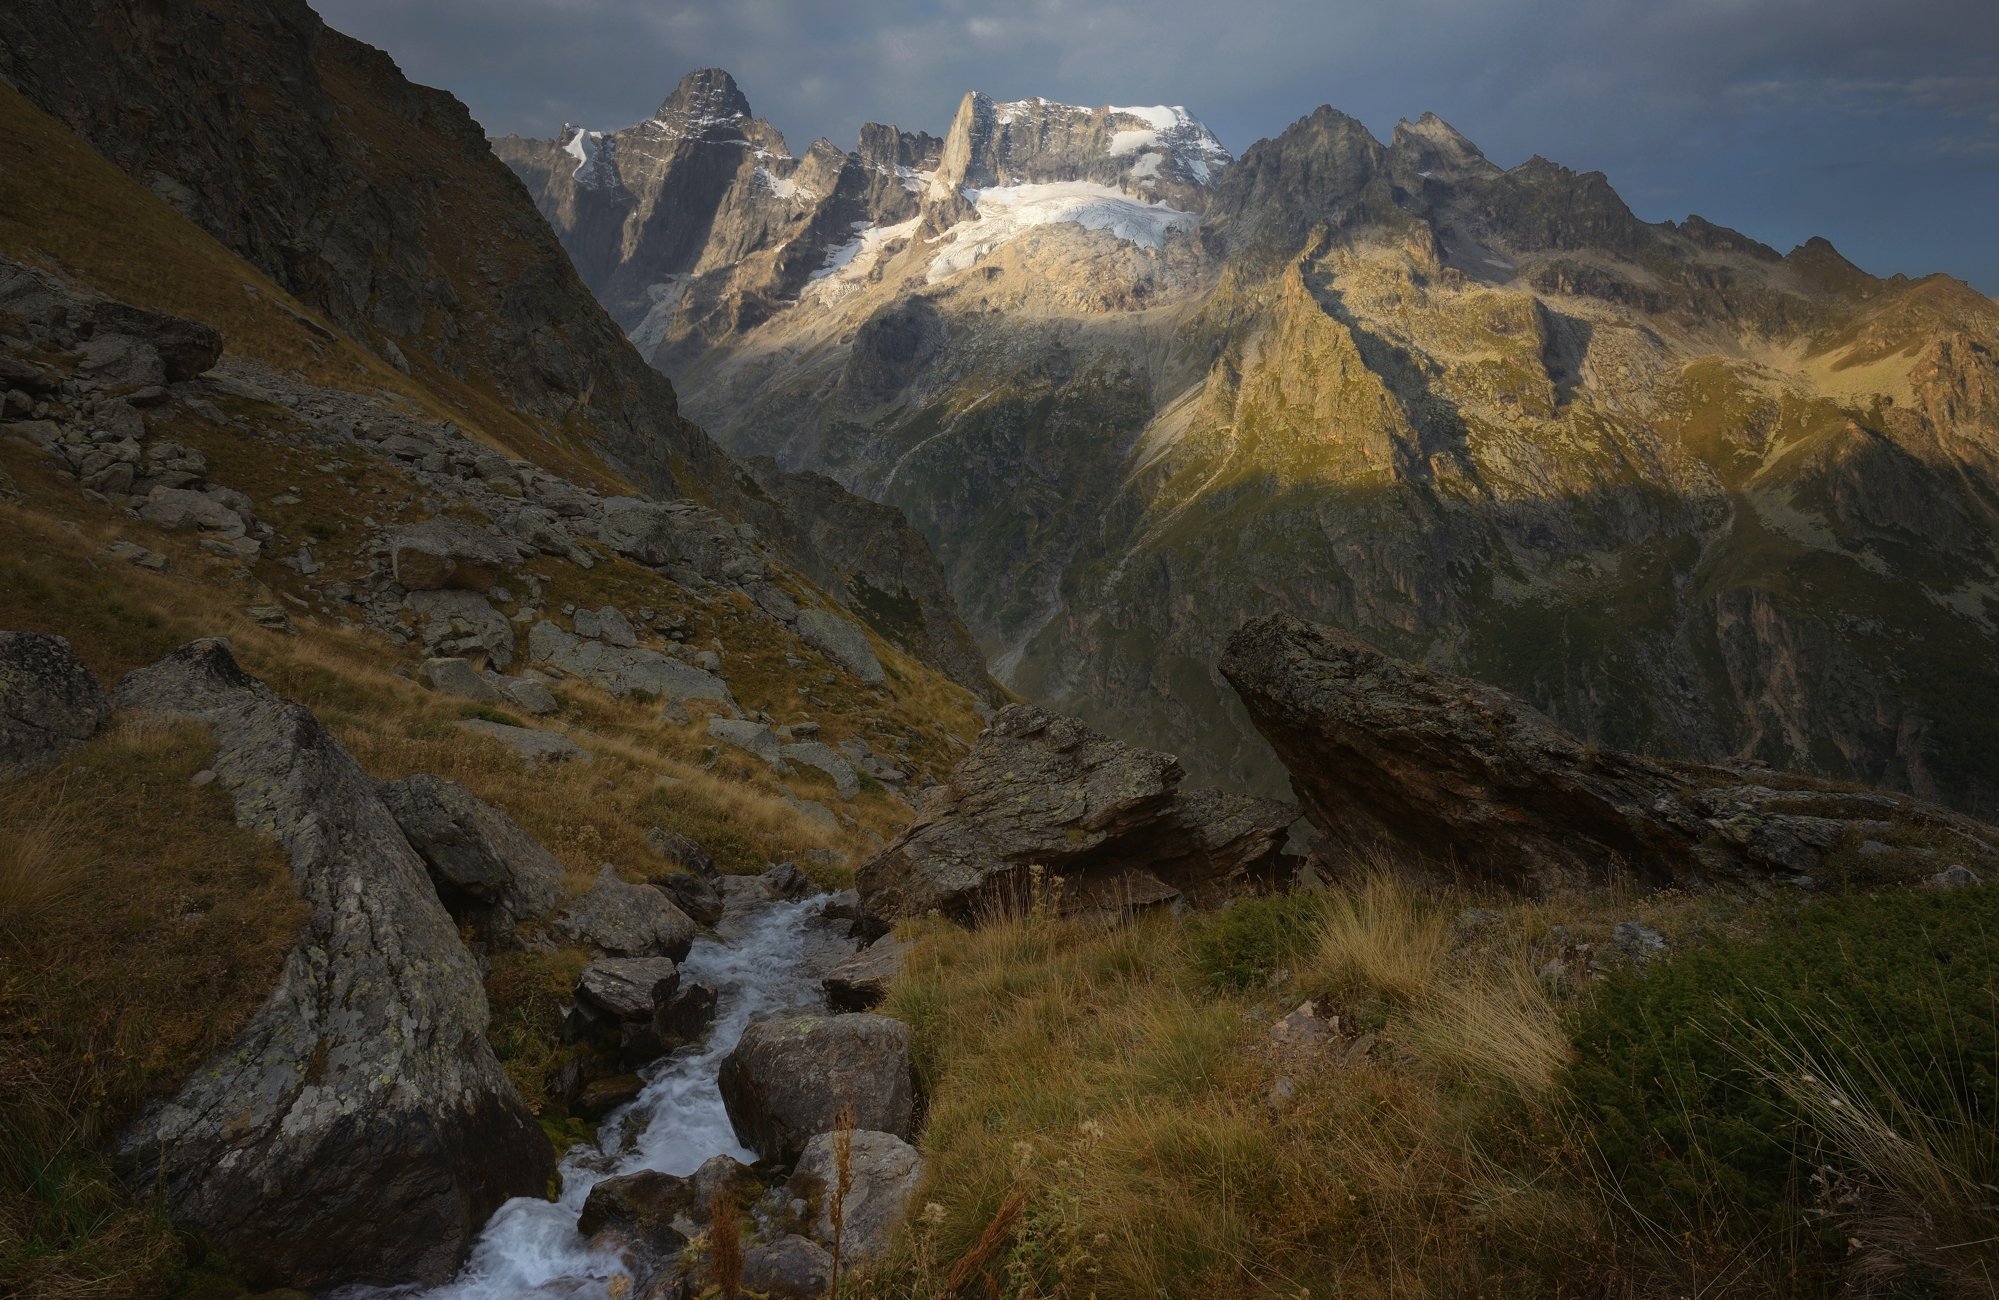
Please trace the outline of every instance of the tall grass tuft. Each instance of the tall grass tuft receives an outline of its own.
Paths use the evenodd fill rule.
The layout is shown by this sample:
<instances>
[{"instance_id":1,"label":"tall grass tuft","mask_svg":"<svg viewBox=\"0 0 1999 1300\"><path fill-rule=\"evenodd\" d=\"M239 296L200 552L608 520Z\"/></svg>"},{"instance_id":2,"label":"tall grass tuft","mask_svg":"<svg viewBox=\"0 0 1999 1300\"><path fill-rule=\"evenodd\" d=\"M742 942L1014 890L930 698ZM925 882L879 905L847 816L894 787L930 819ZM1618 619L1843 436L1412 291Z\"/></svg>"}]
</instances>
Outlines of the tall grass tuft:
<instances>
[{"instance_id":1,"label":"tall grass tuft","mask_svg":"<svg viewBox=\"0 0 1999 1300\"><path fill-rule=\"evenodd\" d=\"M1978 1115L1961 1077L1932 1078L1927 1088L1911 1072L1957 1076L1953 1063L1935 1059L1919 1067L1884 1055L1818 1016L1805 1016L1803 1028L1777 1027L1736 1016L1732 1025L1744 1045L1736 1051L1746 1068L1787 1100L1818 1145L1820 1212L1832 1216L1849 1235L1849 1255L1863 1289L1891 1287L1912 1276L1944 1293L1966 1297L1999 1295L1999 1130L1992 1115Z\"/></svg>"},{"instance_id":2,"label":"tall grass tuft","mask_svg":"<svg viewBox=\"0 0 1999 1300\"><path fill-rule=\"evenodd\" d=\"M20 934L58 908L81 887L86 860L77 842L75 814L63 793L40 807L31 803L19 791L0 805L0 937Z\"/></svg>"},{"instance_id":3,"label":"tall grass tuft","mask_svg":"<svg viewBox=\"0 0 1999 1300\"><path fill-rule=\"evenodd\" d=\"M1327 902L1316 955L1319 977L1327 986L1347 991L1368 990L1405 1005L1419 1002L1439 975L1447 951L1449 934L1447 918L1383 871L1368 874L1353 892L1336 892Z\"/></svg>"}]
</instances>

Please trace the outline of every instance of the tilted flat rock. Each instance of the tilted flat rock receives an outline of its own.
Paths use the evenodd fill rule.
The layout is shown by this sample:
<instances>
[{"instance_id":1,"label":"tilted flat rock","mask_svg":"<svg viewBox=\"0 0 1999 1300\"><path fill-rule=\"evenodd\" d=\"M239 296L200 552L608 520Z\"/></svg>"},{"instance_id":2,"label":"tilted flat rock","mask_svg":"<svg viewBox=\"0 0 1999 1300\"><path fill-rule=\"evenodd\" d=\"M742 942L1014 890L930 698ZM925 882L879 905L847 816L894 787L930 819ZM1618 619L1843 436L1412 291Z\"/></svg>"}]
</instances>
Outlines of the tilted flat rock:
<instances>
[{"instance_id":1,"label":"tilted flat rock","mask_svg":"<svg viewBox=\"0 0 1999 1300\"><path fill-rule=\"evenodd\" d=\"M880 685L886 680L885 673L860 625L827 610L808 609L799 612L796 619L796 628L801 639L822 652L867 684Z\"/></svg>"},{"instance_id":2,"label":"tilted flat rock","mask_svg":"<svg viewBox=\"0 0 1999 1300\"><path fill-rule=\"evenodd\" d=\"M1078 721L1021 704L1001 710L919 820L856 872L856 887L869 914L883 918L918 916L934 909L960 921L974 921L985 907L1018 905L1029 886L1029 867L1040 865L1078 899L1097 894L1099 886L1138 870L1199 907L1270 884L1278 872L1283 835L1299 812L1290 804L1211 791L1181 791L1181 767L1173 757L1111 741Z\"/></svg>"},{"instance_id":3,"label":"tilted flat rock","mask_svg":"<svg viewBox=\"0 0 1999 1300\"><path fill-rule=\"evenodd\" d=\"M458 783L420 773L400 781L380 783L380 793L409 842L429 868L448 909L457 914L468 906L500 914L489 919L502 926L546 916L561 901L563 869L559 861L509 816L479 799Z\"/></svg>"},{"instance_id":4,"label":"tilted flat rock","mask_svg":"<svg viewBox=\"0 0 1999 1300\"><path fill-rule=\"evenodd\" d=\"M481 719L467 719L454 724L458 729L480 735L496 741L510 749L528 763L556 762L587 762L592 760L592 754L561 733L538 728L518 726Z\"/></svg>"},{"instance_id":5,"label":"tilted flat rock","mask_svg":"<svg viewBox=\"0 0 1999 1300\"><path fill-rule=\"evenodd\" d=\"M867 1013L835 1016L801 1012L766 1016L751 1023L721 1066L719 1084L730 1119L743 1143L767 1159L795 1160L813 1137L832 1130L843 1106L851 1106L856 1127L889 1133L908 1141L914 1136L916 1117L915 1081L910 1058L910 1029L899 1021Z\"/></svg>"},{"instance_id":6,"label":"tilted flat rock","mask_svg":"<svg viewBox=\"0 0 1999 1300\"><path fill-rule=\"evenodd\" d=\"M1944 834L1970 858L1988 860L1999 843L1999 830L1903 796L1827 788L1762 770L1668 763L1590 746L1513 696L1478 682L1398 660L1339 630L1280 614L1246 623L1230 641L1220 667L1285 765L1309 819L1336 847L1383 850L1414 863L1451 866L1503 883L1532 888L1629 872L1653 884L1699 875L1801 874L1816 869L1855 821L1896 820Z\"/></svg>"},{"instance_id":7,"label":"tilted flat rock","mask_svg":"<svg viewBox=\"0 0 1999 1300\"><path fill-rule=\"evenodd\" d=\"M594 961L583 970L575 990L576 994L607 1013L624 1020L651 1020L658 1006L671 1000L679 985L679 974L675 961L666 957L636 957L632 958L607 958Z\"/></svg>"},{"instance_id":8,"label":"tilted flat rock","mask_svg":"<svg viewBox=\"0 0 1999 1300\"><path fill-rule=\"evenodd\" d=\"M216 736L215 772L234 798L238 821L284 845L310 914L271 994L235 1041L209 1059L172 1096L150 1106L121 1138L119 1150L134 1186L159 1192L176 1221L201 1231L223 1249L248 1281L315 1288L351 1281L442 1281L451 1275L490 1214L509 1196L540 1194L554 1165L549 1143L501 1070L484 1038L489 1010L479 976L425 870L368 776L304 708L280 699L241 670L222 641L196 641L122 680L112 698L117 708L200 721Z\"/></svg>"},{"instance_id":9,"label":"tilted flat rock","mask_svg":"<svg viewBox=\"0 0 1999 1300\"><path fill-rule=\"evenodd\" d=\"M54 762L62 753L94 735L108 713L103 693L93 675L78 661L67 639L38 633L0 632L0 775L30 771Z\"/></svg>"},{"instance_id":10,"label":"tilted flat rock","mask_svg":"<svg viewBox=\"0 0 1999 1300\"><path fill-rule=\"evenodd\" d=\"M740 711L723 679L658 651L637 647L628 647L580 637L546 620L536 623L529 633L529 658L594 683L619 698L641 690L667 705L692 700L707 700L734 715Z\"/></svg>"},{"instance_id":11,"label":"tilted flat rock","mask_svg":"<svg viewBox=\"0 0 1999 1300\"><path fill-rule=\"evenodd\" d=\"M838 963L821 981L829 1004L836 1011L856 1012L868 1010L878 1005L886 998L889 987L901 972L910 945L890 935L876 940L873 944Z\"/></svg>"},{"instance_id":12,"label":"tilted flat rock","mask_svg":"<svg viewBox=\"0 0 1999 1300\"><path fill-rule=\"evenodd\" d=\"M391 559L395 580L410 591L448 589L483 591L494 585L506 569L520 559L518 549L494 533L458 519L440 517L396 529L389 537Z\"/></svg>"}]
</instances>

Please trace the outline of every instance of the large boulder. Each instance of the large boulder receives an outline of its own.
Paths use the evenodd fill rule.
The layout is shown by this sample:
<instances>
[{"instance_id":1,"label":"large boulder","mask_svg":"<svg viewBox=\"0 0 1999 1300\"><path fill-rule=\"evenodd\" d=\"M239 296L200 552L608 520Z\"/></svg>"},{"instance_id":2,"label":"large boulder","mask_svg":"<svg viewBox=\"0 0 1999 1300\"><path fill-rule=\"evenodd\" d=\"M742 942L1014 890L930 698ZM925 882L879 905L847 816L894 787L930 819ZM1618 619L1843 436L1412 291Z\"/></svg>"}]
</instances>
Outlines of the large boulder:
<instances>
[{"instance_id":1,"label":"large boulder","mask_svg":"<svg viewBox=\"0 0 1999 1300\"><path fill-rule=\"evenodd\" d=\"M1308 817L1334 850L1383 852L1412 866L1425 864L1531 890L1628 874L1656 884L1694 875L1802 875L1817 868L1859 822L1941 838L1969 860L1992 860L1999 830L1899 795L1826 789L1818 783L1766 771L1663 762L1587 744L1520 700L1481 683L1392 658L1346 632L1279 614L1247 623L1229 641L1220 668L1285 766Z\"/></svg>"},{"instance_id":2,"label":"large boulder","mask_svg":"<svg viewBox=\"0 0 1999 1300\"><path fill-rule=\"evenodd\" d=\"M768 567L742 538L736 526L715 510L684 500L662 502L627 497L616 497L603 500L598 528L600 539L619 553L642 564L728 585L763 579Z\"/></svg>"},{"instance_id":3,"label":"large boulder","mask_svg":"<svg viewBox=\"0 0 1999 1300\"><path fill-rule=\"evenodd\" d=\"M490 1214L510 1196L541 1195L554 1166L548 1141L500 1068L484 1038L489 1011L478 970L374 782L305 708L280 699L241 670L222 641L197 641L122 680L112 697L118 709L199 721L216 737L215 773L234 799L238 821L284 845L309 915L268 999L234 1040L207 1060L174 1094L152 1104L119 1139L120 1156L133 1185L158 1196L174 1219L222 1248L248 1283L318 1288L353 1282L442 1282L452 1275Z\"/></svg>"},{"instance_id":4,"label":"large boulder","mask_svg":"<svg viewBox=\"0 0 1999 1300\"><path fill-rule=\"evenodd\" d=\"M456 916L474 913L497 929L546 916L561 902L563 869L559 861L506 814L479 799L461 785L432 775L419 774L394 782L380 783L380 794L409 842L426 864L448 909Z\"/></svg>"},{"instance_id":5,"label":"large boulder","mask_svg":"<svg viewBox=\"0 0 1999 1300\"><path fill-rule=\"evenodd\" d=\"M388 538L394 579L408 591L451 589L484 591L496 584L507 568L520 560L519 549L492 531L455 518L439 517L395 529Z\"/></svg>"},{"instance_id":6,"label":"large boulder","mask_svg":"<svg viewBox=\"0 0 1999 1300\"><path fill-rule=\"evenodd\" d=\"M765 1159L795 1161L813 1137L836 1128L842 1107L852 1107L854 1127L913 1138L916 1124L916 1085L910 1057L911 1030L900 1022L874 1014L830 1015L795 1011L753 1020L722 1064L718 1080L728 1114L742 1142Z\"/></svg>"},{"instance_id":7,"label":"large boulder","mask_svg":"<svg viewBox=\"0 0 1999 1300\"><path fill-rule=\"evenodd\" d=\"M841 1202L843 1221L841 1236L842 1260L861 1263L885 1253L922 1180L925 1165L916 1148L894 1134L856 1129L848 1137L848 1190ZM809 1230L813 1238L830 1247L834 1239L832 1212L839 1184L839 1133L829 1132L812 1137L797 1165L792 1184L812 1208Z\"/></svg>"},{"instance_id":8,"label":"large boulder","mask_svg":"<svg viewBox=\"0 0 1999 1300\"><path fill-rule=\"evenodd\" d=\"M64 752L95 735L108 713L100 685L75 656L69 642L58 636L10 631L0 633L0 777L31 771L54 762Z\"/></svg>"},{"instance_id":9,"label":"large boulder","mask_svg":"<svg viewBox=\"0 0 1999 1300\"><path fill-rule=\"evenodd\" d=\"M823 609L801 610L794 624L801 639L839 664L867 684L880 686L887 678L864 631L858 624Z\"/></svg>"},{"instance_id":10,"label":"large boulder","mask_svg":"<svg viewBox=\"0 0 1999 1300\"><path fill-rule=\"evenodd\" d=\"M1092 913L1143 901L1207 906L1266 887L1282 875L1282 837L1298 814L1288 803L1210 791L1182 791L1178 760L1103 737L1080 722L1025 705L1012 705L998 713L943 789L926 798L922 816L856 872L855 882L867 912L878 918L914 917L933 910L970 924L992 909L1020 906L1030 888L1030 868L1038 866L1062 881L1064 902Z\"/></svg>"},{"instance_id":11,"label":"large boulder","mask_svg":"<svg viewBox=\"0 0 1999 1300\"><path fill-rule=\"evenodd\" d=\"M604 864L591 888L557 917L556 928L571 939L611 956L628 957L666 956L678 961L688 956L697 927L663 892L651 886L626 882L611 865Z\"/></svg>"}]
</instances>

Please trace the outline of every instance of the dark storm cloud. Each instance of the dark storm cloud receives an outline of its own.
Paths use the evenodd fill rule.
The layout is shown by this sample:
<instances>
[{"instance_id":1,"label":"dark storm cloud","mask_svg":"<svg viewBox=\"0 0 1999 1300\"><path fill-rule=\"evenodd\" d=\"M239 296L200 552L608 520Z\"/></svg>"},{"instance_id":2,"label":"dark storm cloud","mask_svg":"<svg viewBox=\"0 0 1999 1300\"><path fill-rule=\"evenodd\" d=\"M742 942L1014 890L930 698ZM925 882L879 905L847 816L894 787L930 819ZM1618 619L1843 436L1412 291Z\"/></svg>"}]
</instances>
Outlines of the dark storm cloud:
<instances>
[{"instance_id":1,"label":"dark storm cloud","mask_svg":"<svg viewBox=\"0 0 1999 1300\"><path fill-rule=\"evenodd\" d=\"M965 89L1088 103L1185 103L1237 151L1325 102L1355 115L1384 136L1397 118L1437 110L1505 165L1538 153L1581 169L1603 169L1639 214L1655 219L1697 212L1783 247L1820 233L1878 272L1944 270L1999 291L1999 5L1987 0L1017 0L1005 6L961 0L737 0L688 4L648 0L320 0L329 23L389 50L412 77L457 92L490 131L551 135L566 121L613 129L648 116L686 70L708 64L727 68L797 150L820 134L850 148L864 120L942 132Z\"/></svg>"}]
</instances>

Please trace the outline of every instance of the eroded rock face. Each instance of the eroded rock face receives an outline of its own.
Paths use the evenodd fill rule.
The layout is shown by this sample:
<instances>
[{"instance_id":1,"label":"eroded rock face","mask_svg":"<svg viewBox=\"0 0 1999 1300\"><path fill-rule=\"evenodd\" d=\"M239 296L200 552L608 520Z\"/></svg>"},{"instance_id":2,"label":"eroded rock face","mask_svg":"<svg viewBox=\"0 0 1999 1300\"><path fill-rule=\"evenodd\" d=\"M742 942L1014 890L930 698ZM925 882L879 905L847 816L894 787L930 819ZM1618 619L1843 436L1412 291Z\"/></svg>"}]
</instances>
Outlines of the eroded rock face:
<instances>
[{"instance_id":1,"label":"eroded rock face","mask_svg":"<svg viewBox=\"0 0 1999 1300\"><path fill-rule=\"evenodd\" d=\"M900 1022L870 1013L834 1016L805 1012L768 1016L753 1022L723 1063L718 1080L730 1118L743 1142L766 1159L795 1160L814 1136L835 1129L842 1106L851 1106L856 1127L888 1133L907 1140L915 1136L916 1092L910 1057L910 1029Z\"/></svg>"},{"instance_id":2,"label":"eroded rock face","mask_svg":"<svg viewBox=\"0 0 1999 1300\"><path fill-rule=\"evenodd\" d=\"M1024 704L1002 710L918 821L856 872L856 886L870 915L885 918L920 916L934 909L963 922L975 921L985 908L1018 905L1028 889L1033 865L1060 879L1068 901L1092 910L1126 901L1207 905L1264 887L1278 877L1282 836L1299 811L1287 803L1217 792L1180 790L1181 768L1173 757L1112 741L1078 722Z\"/></svg>"},{"instance_id":3,"label":"eroded rock face","mask_svg":"<svg viewBox=\"0 0 1999 1300\"><path fill-rule=\"evenodd\" d=\"M1828 789L1766 770L1665 763L1590 746L1514 697L1478 682L1399 661L1345 632L1280 614L1246 623L1230 641L1220 667L1285 765L1310 821L1340 850L1384 852L1407 864L1453 868L1529 890L1569 881L1599 881L1628 872L1653 885L1700 876L1809 875L1839 848L1849 831L1877 826L1920 827L1945 837L1970 860L1990 860L1999 830L1903 796Z\"/></svg>"},{"instance_id":4,"label":"eroded rock face","mask_svg":"<svg viewBox=\"0 0 1999 1300\"><path fill-rule=\"evenodd\" d=\"M62 753L96 734L108 710L101 690L92 674L77 660L66 638L35 633L0 632L0 776L30 771L54 762Z\"/></svg>"},{"instance_id":5,"label":"eroded rock face","mask_svg":"<svg viewBox=\"0 0 1999 1300\"><path fill-rule=\"evenodd\" d=\"M455 914L469 910L497 913L486 918L496 930L549 914L561 900L562 864L506 814L476 798L461 785L435 776L421 774L379 785L381 795L410 844L428 866L446 904Z\"/></svg>"},{"instance_id":6,"label":"eroded rock face","mask_svg":"<svg viewBox=\"0 0 1999 1300\"><path fill-rule=\"evenodd\" d=\"M490 1214L509 1196L540 1194L554 1165L549 1143L501 1070L484 1038L489 1009L479 977L425 871L371 780L305 708L280 699L238 667L224 642L198 641L123 679L112 696L119 709L198 720L216 736L215 772L234 798L239 822L284 844L310 915L270 997L235 1041L212 1057L172 1096L149 1107L120 1139L120 1154L135 1186L159 1190L175 1221L205 1233L254 1284L319 1287L348 1282L443 1281L451 1275Z\"/></svg>"}]
</instances>

